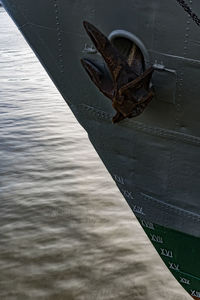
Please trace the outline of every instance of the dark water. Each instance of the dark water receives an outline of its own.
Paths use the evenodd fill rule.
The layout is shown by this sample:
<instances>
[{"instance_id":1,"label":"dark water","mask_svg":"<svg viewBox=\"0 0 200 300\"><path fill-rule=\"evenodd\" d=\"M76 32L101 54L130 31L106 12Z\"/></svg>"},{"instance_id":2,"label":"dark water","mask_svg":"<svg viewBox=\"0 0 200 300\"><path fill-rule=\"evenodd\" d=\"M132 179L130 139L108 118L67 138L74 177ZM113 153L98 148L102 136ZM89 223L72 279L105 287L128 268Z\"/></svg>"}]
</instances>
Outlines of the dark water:
<instances>
[{"instance_id":1,"label":"dark water","mask_svg":"<svg viewBox=\"0 0 200 300\"><path fill-rule=\"evenodd\" d=\"M77 123L67 106L6 13L0 7L0 175L0 299L30 299L103 300L132 300L149 299L185 300L190 299L169 273L148 240L90 144L84 131Z\"/></svg>"}]
</instances>

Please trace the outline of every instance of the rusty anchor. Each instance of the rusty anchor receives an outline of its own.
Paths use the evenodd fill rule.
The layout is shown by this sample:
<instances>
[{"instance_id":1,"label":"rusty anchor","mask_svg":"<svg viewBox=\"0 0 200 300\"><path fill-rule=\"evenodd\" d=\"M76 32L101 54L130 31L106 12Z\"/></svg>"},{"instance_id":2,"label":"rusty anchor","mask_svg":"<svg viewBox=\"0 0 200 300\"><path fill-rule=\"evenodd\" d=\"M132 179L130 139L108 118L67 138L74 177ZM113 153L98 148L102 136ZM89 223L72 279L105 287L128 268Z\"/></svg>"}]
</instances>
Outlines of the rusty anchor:
<instances>
[{"instance_id":1,"label":"rusty anchor","mask_svg":"<svg viewBox=\"0 0 200 300\"><path fill-rule=\"evenodd\" d=\"M152 99L154 95L153 90L150 86L150 82L153 71L153 66L144 71L144 66L143 57L136 45L133 45L127 58L122 55L117 48L113 46L106 36L100 32L97 28L84 20L83 24L87 33L98 51L102 56L106 64L108 69L107 71L91 59L87 58L81 59L81 62L91 79L101 92L107 97L112 100L112 107L116 110L116 114L112 120L114 124L126 118L136 117L141 114Z\"/></svg>"}]
</instances>

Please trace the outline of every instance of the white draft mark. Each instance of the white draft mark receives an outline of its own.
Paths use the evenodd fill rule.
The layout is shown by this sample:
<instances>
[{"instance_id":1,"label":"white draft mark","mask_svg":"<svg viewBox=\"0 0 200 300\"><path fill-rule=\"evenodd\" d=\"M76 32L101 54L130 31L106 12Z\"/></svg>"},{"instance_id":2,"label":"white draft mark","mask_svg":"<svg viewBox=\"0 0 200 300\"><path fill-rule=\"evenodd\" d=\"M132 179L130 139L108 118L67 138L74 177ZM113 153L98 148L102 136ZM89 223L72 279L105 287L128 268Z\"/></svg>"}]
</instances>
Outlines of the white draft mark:
<instances>
[{"instance_id":1,"label":"white draft mark","mask_svg":"<svg viewBox=\"0 0 200 300\"><path fill-rule=\"evenodd\" d=\"M185 284L190 285L190 280L187 279L183 277L180 277L180 283L181 283Z\"/></svg>"},{"instance_id":2,"label":"white draft mark","mask_svg":"<svg viewBox=\"0 0 200 300\"><path fill-rule=\"evenodd\" d=\"M169 262L169 268L176 271L180 271L180 266L177 264Z\"/></svg>"},{"instance_id":3,"label":"white draft mark","mask_svg":"<svg viewBox=\"0 0 200 300\"><path fill-rule=\"evenodd\" d=\"M166 257L173 258L173 252L171 250L163 249L165 248L160 248L161 252L161 256L162 255Z\"/></svg>"},{"instance_id":4,"label":"white draft mark","mask_svg":"<svg viewBox=\"0 0 200 300\"><path fill-rule=\"evenodd\" d=\"M125 185L125 181L123 177L115 174L113 176L115 181L118 183L123 184L121 185Z\"/></svg>"},{"instance_id":5,"label":"white draft mark","mask_svg":"<svg viewBox=\"0 0 200 300\"><path fill-rule=\"evenodd\" d=\"M155 230L153 223L146 221L143 219L141 219L141 225L146 228L148 228L152 230Z\"/></svg>"},{"instance_id":6,"label":"white draft mark","mask_svg":"<svg viewBox=\"0 0 200 300\"><path fill-rule=\"evenodd\" d=\"M121 190L125 198L126 198L126 197L130 199L134 199L134 198L131 191L130 191L123 189Z\"/></svg>"},{"instance_id":7,"label":"white draft mark","mask_svg":"<svg viewBox=\"0 0 200 300\"><path fill-rule=\"evenodd\" d=\"M153 234L149 235L151 236L151 241L158 243L164 244L163 243L163 238L161 236Z\"/></svg>"},{"instance_id":8,"label":"white draft mark","mask_svg":"<svg viewBox=\"0 0 200 300\"><path fill-rule=\"evenodd\" d=\"M194 297L200 298L200 292L195 290L191 290L191 296L196 296Z\"/></svg>"},{"instance_id":9,"label":"white draft mark","mask_svg":"<svg viewBox=\"0 0 200 300\"><path fill-rule=\"evenodd\" d=\"M132 208L133 212L143 215L145 215L145 213L143 211L143 207L137 206L138 205L133 205Z\"/></svg>"}]
</instances>

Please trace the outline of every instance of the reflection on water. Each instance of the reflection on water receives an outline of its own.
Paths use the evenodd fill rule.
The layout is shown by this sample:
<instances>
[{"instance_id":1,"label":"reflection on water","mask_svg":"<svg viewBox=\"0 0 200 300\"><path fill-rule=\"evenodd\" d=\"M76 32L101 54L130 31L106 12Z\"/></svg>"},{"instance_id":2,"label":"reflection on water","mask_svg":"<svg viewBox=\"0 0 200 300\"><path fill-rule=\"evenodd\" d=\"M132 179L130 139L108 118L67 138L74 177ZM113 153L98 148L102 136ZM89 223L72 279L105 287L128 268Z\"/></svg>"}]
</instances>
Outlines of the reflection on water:
<instances>
[{"instance_id":1,"label":"reflection on water","mask_svg":"<svg viewBox=\"0 0 200 300\"><path fill-rule=\"evenodd\" d=\"M0 7L0 175L0 299L26 299L107 300L152 299L183 300L190 299L169 273L152 247L90 144L84 131L77 123L67 106L4 10Z\"/></svg>"}]
</instances>

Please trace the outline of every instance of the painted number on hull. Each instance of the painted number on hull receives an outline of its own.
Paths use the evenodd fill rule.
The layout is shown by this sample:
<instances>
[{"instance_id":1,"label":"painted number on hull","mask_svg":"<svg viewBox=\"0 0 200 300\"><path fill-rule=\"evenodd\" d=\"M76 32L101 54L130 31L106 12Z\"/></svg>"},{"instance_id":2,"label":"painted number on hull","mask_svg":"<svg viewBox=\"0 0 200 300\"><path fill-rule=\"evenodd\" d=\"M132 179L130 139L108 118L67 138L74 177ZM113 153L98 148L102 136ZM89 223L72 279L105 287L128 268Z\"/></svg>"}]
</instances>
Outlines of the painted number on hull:
<instances>
[{"instance_id":1,"label":"painted number on hull","mask_svg":"<svg viewBox=\"0 0 200 300\"><path fill-rule=\"evenodd\" d=\"M114 174L113 176L115 181L118 183L122 184L123 186L125 183L125 182L124 178L118 175Z\"/></svg>"},{"instance_id":2,"label":"painted number on hull","mask_svg":"<svg viewBox=\"0 0 200 300\"><path fill-rule=\"evenodd\" d=\"M130 199L134 199L134 198L131 191L130 191L123 189L121 190L123 195L125 196L123 197L126 197Z\"/></svg>"},{"instance_id":3,"label":"painted number on hull","mask_svg":"<svg viewBox=\"0 0 200 300\"><path fill-rule=\"evenodd\" d=\"M173 270L178 271L180 270L179 265L178 265L174 263L169 262L169 268Z\"/></svg>"},{"instance_id":4,"label":"painted number on hull","mask_svg":"<svg viewBox=\"0 0 200 300\"><path fill-rule=\"evenodd\" d=\"M139 206L135 205L133 205L132 210L133 208L133 212L143 215L145 215L144 211L143 213L143 208Z\"/></svg>"},{"instance_id":5,"label":"painted number on hull","mask_svg":"<svg viewBox=\"0 0 200 300\"><path fill-rule=\"evenodd\" d=\"M167 250L167 249L162 248L160 249L161 251L161 255L168 257L173 258L173 252L171 250Z\"/></svg>"},{"instance_id":6,"label":"painted number on hull","mask_svg":"<svg viewBox=\"0 0 200 300\"><path fill-rule=\"evenodd\" d=\"M163 243L163 238L160 236L153 234L151 234L151 241L158 243L162 243L161 244Z\"/></svg>"},{"instance_id":7,"label":"painted number on hull","mask_svg":"<svg viewBox=\"0 0 200 300\"><path fill-rule=\"evenodd\" d=\"M196 297L200 299L200 292L195 290L191 290L191 296Z\"/></svg>"},{"instance_id":8,"label":"painted number on hull","mask_svg":"<svg viewBox=\"0 0 200 300\"><path fill-rule=\"evenodd\" d=\"M155 230L153 223L146 221L142 219L141 222L142 226L146 228L148 228L154 230Z\"/></svg>"},{"instance_id":9,"label":"painted number on hull","mask_svg":"<svg viewBox=\"0 0 200 300\"><path fill-rule=\"evenodd\" d=\"M186 279L187 278L180 277L180 283L181 283L185 284L190 285L190 280Z\"/></svg>"}]
</instances>

